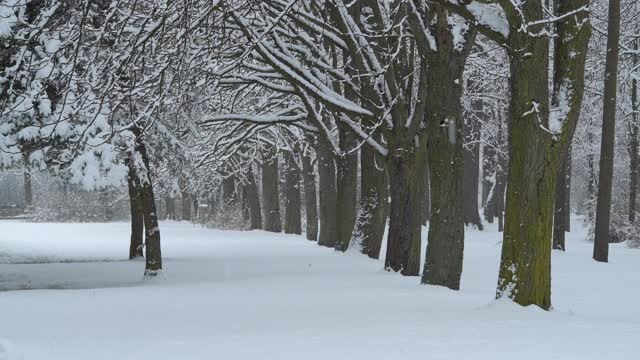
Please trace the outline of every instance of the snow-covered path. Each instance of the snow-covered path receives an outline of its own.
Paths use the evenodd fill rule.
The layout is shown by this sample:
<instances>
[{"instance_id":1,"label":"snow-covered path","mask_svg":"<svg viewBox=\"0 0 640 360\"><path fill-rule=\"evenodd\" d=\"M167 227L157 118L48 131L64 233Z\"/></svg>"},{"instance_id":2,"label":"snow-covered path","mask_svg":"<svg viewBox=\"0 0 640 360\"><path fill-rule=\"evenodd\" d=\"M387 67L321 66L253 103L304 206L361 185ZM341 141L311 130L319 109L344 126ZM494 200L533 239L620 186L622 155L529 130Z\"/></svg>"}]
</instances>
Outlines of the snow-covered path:
<instances>
[{"instance_id":1,"label":"snow-covered path","mask_svg":"<svg viewBox=\"0 0 640 360\"><path fill-rule=\"evenodd\" d=\"M443 288L419 285L419 278L406 278L382 271L382 264L353 252L341 254L306 241L302 237L262 232L230 232L210 230L189 224L172 222L161 224L165 275L151 281L141 281L144 263L126 261L129 225L125 223L99 224L36 224L1 222L0 227L0 290L29 289L0 292L0 360L137 359L171 360L208 359L455 359L639 359L640 326L640 251L627 249L624 245L612 245L609 264L599 264L591 261L591 244L584 241L582 230L570 233L567 253L553 253L553 311L549 312L493 301L500 248L498 234L493 227L483 232L468 230L461 292L454 292Z\"/></svg>"}]
</instances>

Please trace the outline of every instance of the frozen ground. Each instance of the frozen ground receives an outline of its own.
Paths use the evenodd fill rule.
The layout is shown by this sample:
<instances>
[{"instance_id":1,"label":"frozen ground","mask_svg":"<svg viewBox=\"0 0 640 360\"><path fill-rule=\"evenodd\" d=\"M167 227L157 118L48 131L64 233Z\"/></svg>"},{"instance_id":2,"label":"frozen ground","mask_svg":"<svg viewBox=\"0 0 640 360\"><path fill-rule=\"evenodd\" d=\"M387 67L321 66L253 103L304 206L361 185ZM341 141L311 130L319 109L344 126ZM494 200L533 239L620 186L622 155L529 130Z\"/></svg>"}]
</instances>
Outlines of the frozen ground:
<instances>
[{"instance_id":1,"label":"frozen ground","mask_svg":"<svg viewBox=\"0 0 640 360\"><path fill-rule=\"evenodd\" d=\"M591 261L591 244L584 241L584 233L575 222L566 253L553 253L553 312L493 301L500 247L498 234L493 227L483 232L468 230L461 292L454 292L443 288L417 285L420 280L382 272L382 264L354 253L340 254L295 236L258 232L227 232L210 230L182 222L161 224L165 272L162 278L142 282L143 262L126 261L129 225L125 223L99 224L37 224L0 221L0 360L106 359L110 360L273 359L333 360L340 359L546 359L640 359L640 252L613 244L608 265Z\"/></svg>"}]
</instances>

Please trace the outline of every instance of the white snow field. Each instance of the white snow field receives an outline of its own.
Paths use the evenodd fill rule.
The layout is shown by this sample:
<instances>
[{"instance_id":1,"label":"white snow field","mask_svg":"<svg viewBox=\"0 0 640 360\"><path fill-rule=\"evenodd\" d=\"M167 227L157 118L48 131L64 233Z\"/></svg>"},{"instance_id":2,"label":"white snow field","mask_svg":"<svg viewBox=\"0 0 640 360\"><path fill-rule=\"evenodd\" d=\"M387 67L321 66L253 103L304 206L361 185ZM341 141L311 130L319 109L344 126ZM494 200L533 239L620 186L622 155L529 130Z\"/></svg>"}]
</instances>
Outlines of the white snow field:
<instances>
[{"instance_id":1,"label":"white snow field","mask_svg":"<svg viewBox=\"0 0 640 360\"><path fill-rule=\"evenodd\" d=\"M334 360L339 359L510 359L640 359L640 251L613 244L608 265L591 261L591 243L586 242L584 231L576 221L568 238L567 253L553 253L553 311L519 307L507 301L493 301L500 253L500 237L494 226L482 232L468 229L461 291L419 285L419 278L408 278L383 271L382 262L368 259L354 251L343 254L318 246L302 237L256 231L248 232L216 231L185 223L167 222L161 224L165 274L153 280L142 280L144 262L126 260L130 224L45 224L0 222L0 360L141 359L165 360L220 359Z\"/></svg>"}]
</instances>

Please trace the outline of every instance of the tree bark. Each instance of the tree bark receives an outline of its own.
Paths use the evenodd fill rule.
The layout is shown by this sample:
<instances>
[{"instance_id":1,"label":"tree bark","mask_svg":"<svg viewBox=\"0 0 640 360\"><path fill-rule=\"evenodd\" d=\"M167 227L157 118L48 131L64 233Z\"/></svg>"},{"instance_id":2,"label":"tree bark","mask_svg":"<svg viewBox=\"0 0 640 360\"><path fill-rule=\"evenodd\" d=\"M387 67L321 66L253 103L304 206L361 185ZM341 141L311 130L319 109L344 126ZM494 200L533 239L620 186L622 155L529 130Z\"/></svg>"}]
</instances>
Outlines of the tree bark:
<instances>
[{"instance_id":1,"label":"tree bark","mask_svg":"<svg viewBox=\"0 0 640 360\"><path fill-rule=\"evenodd\" d=\"M494 144L487 144L483 146L483 164L482 171L483 175L482 184L484 211L483 210L484 219L489 223L493 223L494 219L497 215L497 211L496 207L497 203L496 199L497 165L497 154Z\"/></svg>"},{"instance_id":2,"label":"tree bark","mask_svg":"<svg viewBox=\"0 0 640 360\"><path fill-rule=\"evenodd\" d=\"M499 125L497 139L498 143L501 147L497 154L496 191L495 189L496 209L496 215L498 218L498 232L504 232L504 220L505 192L506 188L505 184L507 175L507 159L503 152L504 147L502 147L503 141L503 123L499 112L498 114L499 118Z\"/></svg>"},{"instance_id":3,"label":"tree bark","mask_svg":"<svg viewBox=\"0 0 640 360\"><path fill-rule=\"evenodd\" d=\"M279 187L278 183L279 179L278 170L278 155L275 150L272 148L263 153L262 174L262 180L263 213L263 229L272 232L282 232L282 227L280 211L279 191Z\"/></svg>"},{"instance_id":4,"label":"tree bark","mask_svg":"<svg viewBox=\"0 0 640 360\"><path fill-rule=\"evenodd\" d=\"M250 215L249 202L247 193L246 186L242 185L241 188L241 209L242 219L244 223L246 223L250 221Z\"/></svg>"},{"instance_id":5,"label":"tree bark","mask_svg":"<svg viewBox=\"0 0 640 360\"><path fill-rule=\"evenodd\" d=\"M534 37L527 33L513 30L509 36L509 47L518 51L510 51L511 92L509 138L509 166L504 236L496 298L507 297L521 305L535 305L548 310L551 305L551 244L553 221L553 200L561 155L566 152L571 142L579 114L584 88L584 65L590 33L588 13L578 12L573 19L557 22L558 37L566 40L558 42L555 52L553 108L561 129L554 134L550 134L549 73L549 40L545 37ZM523 16L528 19L539 19L545 17L541 2L525 2L521 7ZM559 0L559 13L564 14L588 5L588 0ZM539 31L544 25L531 27L532 32ZM562 85L571 91L558 91ZM522 51L531 56L521 56Z\"/></svg>"},{"instance_id":6,"label":"tree bark","mask_svg":"<svg viewBox=\"0 0 640 360\"><path fill-rule=\"evenodd\" d=\"M482 169L483 177L482 181L483 187L483 212L484 218L487 223L493 223L496 216L498 216L498 198L499 194L498 189L497 182L499 163L498 149L500 144L493 142L483 145L483 152Z\"/></svg>"},{"instance_id":7,"label":"tree bark","mask_svg":"<svg viewBox=\"0 0 640 360\"><path fill-rule=\"evenodd\" d=\"M231 174L222 180L223 205L224 209L227 210L231 209L235 207L237 203L236 184L236 179L235 175Z\"/></svg>"},{"instance_id":8,"label":"tree bark","mask_svg":"<svg viewBox=\"0 0 640 360\"><path fill-rule=\"evenodd\" d=\"M29 165L29 155L25 154L24 157L24 163L25 169L23 174L24 184L24 194L25 208L28 212L33 206L33 199L32 180L31 171Z\"/></svg>"},{"instance_id":9,"label":"tree bark","mask_svg":"<svg viewBox=\"0 0 640 360\"><path fill-rule=\"evenodd\" d=\"M145 144L139 137L140 132L138 128L133 128L133 132L137 136L135 152L139 154L143 164L134 164L141 188L141 201L143 212L143 219L145 231L145 276L156 276L162 269L162 264L160 232L155 202L155 197L151 177L150 163Z\"/></svg>"},{"instance_id":10,"label":"tree bark","mask_svg":"<svg viewBox=\"0 0 640 360\"><path fill-rule=\"evenodd\" d=\"M431 214L422 283L427 284L445 286L455 290L459 289L463 263L464 237L464 212L465 206L464 179L466 175L464 166L465 156L463 133L464 124L461 101L463 90L460 80L463 75L463 71L470 45L462 51L456 48L448 29L448 16L446 11L441 5L434 5L437 47L439 51L430 54L427 58L428 67L427 80L429 87L426 101L427 149L431 190ZM476 157L475 170L475 211L477 216L478 163ZM475 33L464 41L474 43ZM479 150L477 143L474 149Z\"/></svg>"},{"instance_id":11,"label":"tree bark","mask_svg":"<svg viewBox=\"0 0 640 360\"><path fill-rule=\"evenodd\" d=\"M483 231L483 226L479 214L478 202L479 170L479 156L480 144L479 146L481 125L477 118L478 114L483 111L483 105L482 100L474 99L472 102L472 114L470 114L464 123L463 131L465 144L464 159L464 223L467 225L472 225ZM472 82L469 81L468 87L471 88Z\"/></svg>"},{"instance_id":12,"label":"tree bark","mask_svg":"<svg viewBox=\"0 0 640 360\"><path fill-rule=\"evenodd\" d=\"M592 151L587 154L588 172L588 179L587 190L590 198L594 198L596 195L596 185L595 162L595 155ZM594 140L593 135L589 130L587 133L587 142L591 144ZM594 215L589 212L588 216L592 217Z\"/></svg>"},{"instance_id":13,"label":"tree bark","mask_svg":"<svg viewBox=\"0 0 640 360\"><path fill-rule=\"evenodd\" d=\"M141 195L142 189L140 185L138 175L135 168L130 159L126 160L129 171L127 178L130 205L131 219L131 231L129 253L129 260L144 256L143 255L143 247L144 225L142 202Z\"/></svg>"},{"instance_id":14,"label":"tree bark","mask_svg":"<svg viewBox=\"0 0 640 360\"><path fill-rule=\"evenodd\" d=\"M463 163L464 153L462 135L460 130L463 124L460 103L455 101L456 97L452 96L440 96L443 89L438 87L434 94L428 98L428 111L432 112L428 132L429 140L428 147L432 194L431 201L431 217L429 225L428 238L422 284L428 284L446 286L452 289L459 289L463 258L464 240L464 220L463 216L464 198L463 184L464 168ZM451 93L461 92L461 89L449 89ZM430 86L434 86L433 82L429 82ZM453 113L458 112L457 116Z\"/></svg>"},{"instance_id":15,"label":"tree bark","mask_svg":"<svg viewBox=\"0 0 640 360\"><path fill-rule=\"evenodd\" d=\"M629 174L630 178L629 197L629 213L628 217L630 223L634 223L636 216L636 206L638 179L638 154L639 148L638 132L640 128L638 121L638 81L635 77L632 79L631 90L631 96L632 112L631 123L629 127L630 139L629 149L630 161L630 169ZM633 65L635 68L638 64L638 58L640 55L633 55ZM638 43L640 40L636 39L634 42L634 50L638 52Z\"/></svg>"},{"instance_id":16,"label":"tree bark","mask_svg":"<svg viewBox=\"0 0 640 360\"><path fill-rule=\"evenodd\" d=\"M568 164L568 157L571 154L566 154L564 159L561 160L555 194L554 207L553 241L553 249L564 251L566 247L565 244L566 218L565 213L569 211L566 204L567 194L566 195L567 190L568 170L567 172Z\"/></svg>"},{"instance_id":17,"label":"tree bark","mask_svg":"<svg viewBox=\"0 0 640 360\"><path fill-rule=\"evenodd\" d=\"M360 211L355 225L353 239L360 244L360 252L375 260L379 258L385 228L387 220L388 198L388 177L386 171L386 162L377 153L373 147L366 143L361 147L361 174L360 178L361 186Z\"/></svg>"},{"instance_id":18,"label":"tree bark","mask_svg":"<svg viewBox=\"0 0 640 360\"><path fill-rule=\"evenodd\" d=\"M317 205L316 184L315 175L312 162L311 161L311 157L306 154L302 156L304 189L306 224L306 240L317 241L318 237L318 212Z\"/></svg>"},{"instance_id":19,"label":"tree bark","mask_svg":"<svg viewBox=\"0 0 640 360\"><path fill-rule=\"evenodd\" d=\"M565 226L565 231L570 233L571 229L571 223L570 219L571 213L571 195L572 173L572 147L570 147L567 154L566 161L566 181L565 185L566 189L564 198L566 211L564 213L565 218L564 222Z\"/></svg>"},{"instance_id":20,"label":"tree bark","mask_svg":"<svg viewBox=\"0 0 640 360\"><path fill-rule=\"evenodd\" d=\"M346 129L346 125L341 124L339 134L340 146L342 151L347 152L345 155L341 156L336 159L337 171L337 198L341 200L336 203L337 207L336 211L337 221L337 238L335 246L336 250L345 252L349 247L353 232L357 214L357 186L358 152L351 151L357 146L357 142L350 130Z\"/></svg>"},{"instance_id":21,"label":"tree bark","mask_svg":"<svg viewBox=\"0 0 640 360\"><path fill-rule=\"evenodd\" d=\"M248 204L250 219L250 230L258 229L262 229L262 217L258 189L253 171L253 166L250 166L245 176L247 180L247 185L246 183L245 188Z\"/></svg>"},{"instance_id":22,"label":"tree bark","mask_svg":"<svg viewBox=\"0 0 640 360\"><path fill-rule=\"evenodd\" d=\"M319 177L319 203L320 227L319 234L318 245L329 247L334 247L337 239L337 228L336 205L337 201L336 178L334 159L334 155L329 146L320 140L317 147L318 163L317 162Z\"/></svg>"},{"instance_id":23,"label":"tree bark","mask_svg":"<svg viewBox=\"0 0 640 360\"><path fill-rule=\"evenodd\" d=\"M609 12L605 74L602 134L599 170L598 193L593 258L600 262L608 262L608 257L611 203L615 138L615 124L619 44L620 22L620 0L609 0Z\"/></svg>"},{"instance_id":24,"label":"tree bark","mask_svg":"<svg viewBox=\"0 0 640 360\"><path fill-rule=\"evenodd\" d=\"M398 272L406 276L415 276L419 274L421 220L422 216L421 210L422 200L418 195L423 182L419 177L425 173L419 170L419 166L426 167L425 152L414 148L414 152L405 149L407 144L397 144L391 146L392 150L389 155L388 163L389 179L389 192L391 200L389 216L389 225L385 263L385 269ZM422 148L426 148L423 138L420 143Z\"/></svg>"},{"instance_id":25,"label":"tree bark","mask_svg":"<svg viewBox=\"0 0 640 360\"><path fill-rule=\"evenodd\" d=\"M300 182L300 171L292 154L286 151L283 155L285 160L285 187L284 191L285 201L285 221L284 232L287 234L301 234L301 205Z\"/></svg>"},{"instance_id":26,"label":"tree bark","mask_svg":"<svg viewBox=\"0 0 640 360\"><path fill-rule=\"evenodd\" d=\"M182 220L191 221L192 219L192 213L191 208L192 202L190 194L185 190L184 189L181 193L182 199L181 203L182 215Z\"/></svg>"},{"instance_id":27,"label":"tree bark","mask_svg":"<svg viewBox=\"0 0 640 360\"><path fill-rule=\"evenodd\" d=\"M551 306L550 291L550 258L553 212L553 197L558 166L546 157L551 151L551 137L539 128L537 119L530 115L528 119L519 119L510 125L509 175L507 192L505 225L497 297L507 296L523 306L534 304L548 310ZM531 99L540 99L540 116L547 118L548 107L547 72L548 66L547 41L538 41L536 48L537 59L512 59L512 65L512 104L511 114L524 114L531 109ZM531 81L532 76L538 81Z\"/></svg>"},{"instance_id":28,"label":"tree bark","mask_svg":"<svg viewBox=\"0 0 640 360\"><path fill-rule=\"evenodd\" d=\"M422 208L423 210L423 215L422 222L425 227L430 220L431 216L431 191L430 176L430 172L428 163L425 170L426 171L425 176L424 192Z\"/></svg>"},{"instance_id":29,"label":"tree bark","mask_svg":"<svg viewBox=\"0 0 640 360\"><path fill-rule=\"evenodd\" d=\"M167 195L165 199L166 207L166 213L167 218L172 220L176 220L175 201L170 195Z\"/></svg>"}]
</instances>

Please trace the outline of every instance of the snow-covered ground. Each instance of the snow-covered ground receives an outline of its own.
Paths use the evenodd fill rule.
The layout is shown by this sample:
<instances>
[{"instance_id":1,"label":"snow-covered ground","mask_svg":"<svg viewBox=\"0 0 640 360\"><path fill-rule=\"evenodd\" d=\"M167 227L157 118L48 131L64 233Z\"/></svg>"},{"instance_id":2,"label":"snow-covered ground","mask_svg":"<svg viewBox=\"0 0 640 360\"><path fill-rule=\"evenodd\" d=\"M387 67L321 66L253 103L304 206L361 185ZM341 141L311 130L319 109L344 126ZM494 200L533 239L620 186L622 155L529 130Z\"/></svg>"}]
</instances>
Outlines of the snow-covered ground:
<instances>
[{"instance_id":1,"label":"snow-covered ground","mask_svg":"<svg viewBox=\"0 0 640 360\"><path fill-rule=\"evenodd\" d=\"M325 359L510 359L640 359L640 251L627 249L624 245L612 245L609 264L599 264L591 260L591 248L578 222L574 222L566 253L553 252L553 312L493 301L500 250L500 238L494 227L482 232L468 229L461 292L419 284L419 278L406 278L383 271L381 263L352 252L340 254L299 237L255 231L249 232L216 231L185 223L167 222L161 224L165 273L152 281L142 281L144 263L126 261L130 224L43 224L0 222L0 360L115 359L189 360L194 359Z\"/></svg>"}]
</instances>

